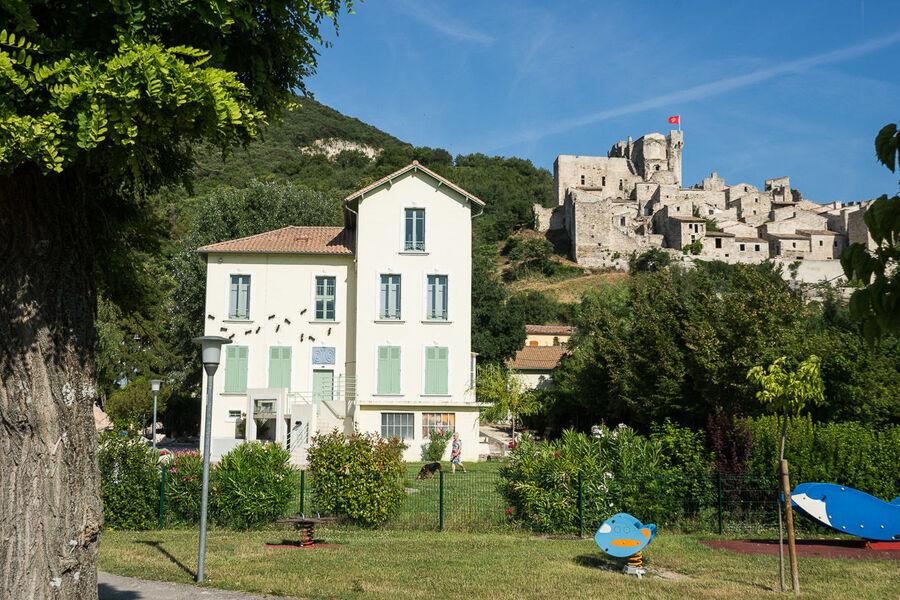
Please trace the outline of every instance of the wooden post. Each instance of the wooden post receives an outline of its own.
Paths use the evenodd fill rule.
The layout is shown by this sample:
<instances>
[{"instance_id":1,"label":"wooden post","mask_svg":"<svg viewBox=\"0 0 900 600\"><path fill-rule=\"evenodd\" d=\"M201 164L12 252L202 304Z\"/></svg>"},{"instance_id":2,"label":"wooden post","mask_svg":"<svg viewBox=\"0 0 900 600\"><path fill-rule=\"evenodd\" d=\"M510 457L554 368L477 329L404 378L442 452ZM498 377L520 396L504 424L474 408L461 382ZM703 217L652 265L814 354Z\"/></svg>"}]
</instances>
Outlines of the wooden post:
<instances>
[{"instance_id":1,"label":"wooden post","mask_svg":"<svg viewBox=\"0 0 900 600\"><path fill-rule=\"evenodd\" d=\"M800 591L798 566L797 561L796 544L791 505L791 493L789 477L789 466L787 460L781 459L781 474L783 498L785 507L785 516L788 539L788 544L791 574L792 580L792 588L795 595L799 595Z\"/></svg>"}]
</instances>

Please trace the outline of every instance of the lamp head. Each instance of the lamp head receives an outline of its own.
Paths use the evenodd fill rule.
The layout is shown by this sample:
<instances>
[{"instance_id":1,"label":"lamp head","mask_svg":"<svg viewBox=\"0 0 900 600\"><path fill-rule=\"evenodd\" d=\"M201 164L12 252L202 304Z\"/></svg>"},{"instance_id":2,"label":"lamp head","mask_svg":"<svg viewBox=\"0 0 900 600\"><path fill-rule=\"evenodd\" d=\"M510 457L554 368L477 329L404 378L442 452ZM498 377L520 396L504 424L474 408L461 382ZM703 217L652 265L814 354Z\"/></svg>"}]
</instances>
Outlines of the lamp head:
<instances>
[{"instance_id":1,"label":"lamp head","mask_svg":"<svg viewBox=\"0 0 900 600\"><path fill-rule=\"evenodd\" d=\"M153 379L149 381L151 387L151 391L155 393L160 391L162 381L159 379Z\"/></svg>"},{"instance_id":2,"label":"lamp head","mask_svg":"<svg viewBox=\"0 0 900 600\"><path fill-rule=\"evenodd\" d=\"M221 360L221 349L222 345L231 344L231 339L219 336L202 336L192 339L194 344L201 346L201 360L208 375L214 374Z\"/></svg>"}]
</instances>

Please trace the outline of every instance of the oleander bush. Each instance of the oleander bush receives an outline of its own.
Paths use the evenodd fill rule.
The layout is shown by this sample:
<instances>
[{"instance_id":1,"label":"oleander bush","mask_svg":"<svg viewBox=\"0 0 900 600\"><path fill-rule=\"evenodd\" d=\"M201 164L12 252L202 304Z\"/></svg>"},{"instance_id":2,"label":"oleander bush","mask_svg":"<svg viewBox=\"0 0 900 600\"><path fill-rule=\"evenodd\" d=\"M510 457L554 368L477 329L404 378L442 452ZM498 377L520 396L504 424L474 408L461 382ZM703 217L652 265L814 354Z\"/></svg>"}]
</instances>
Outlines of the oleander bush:
<instances>
[{"instance_id":1,"label":"oleander bush","mask_svg":"<svg viewBox=\"0 0 900 600\"><path fill-rule=\"evenodd\" d=\"M98 460L101 477L101 497L103 506L104 526L110 529L119 529L144 530L156 527L158 522L159 480L159 454L140 438L130 438L115 432L105 432L100 435L98 447Z\"/></svg>"},{"instance_id":2,"label":"oleander bush","mask_svg":"<svg viewBox=\"0 0 900 600\"><path fill-rule=\"evenodd\" d=\"M807 416L791 419L788 429L785 453L790 465L792 485L802 482L830 482L850 486L889 501L900 493L900 434L900 426L872 427L855 422L833 423L815 423ZM748 464L748 473L761 477L774 477L778 470L778 448L780 436L780 424L774 416L743 420L752 435L752 450Z\"/></svg>"},{"instance_id":3,"label":"oleander bush","mask_svg":"<svg viewBox=\"0 0 900 600\"><path fill-rule=\"evenodd\" d=\"M385 522L398 511L405 496L404 487L404 476L405 466L401 458L406 445L398 438L386 439L373 435L364 435L357 433L348 437L335 430L331 433L315 435L308 452L308 470L312 489L319 511L340 517L363 526L374 526Z\"/></svg>"},{"instance_id":4,"label":"oleander bush","mask_svg":"<svg viewBox=\"0 0 900 600\"><path fill-rule=\"evenodd\" d=\"M193 450L175 452L166 466L166 513L167 523L189 525L198 523L200 511L202 479L202 459L199 451Z\"/></svg>"},{"instance_id":5,"label":"oleander bush","mask_svg":"<svg viewBox=\"0 0 900 600\"><path fill-rule=\"evenodd\" d=\"M239 445L222 457L212 476L211 509L213 518L219 525L238 530L254 529L273 522L288 513L299 489L299 471L290 464L290 452L276 443L247 442Z\"/></svg>"}]
</instances>

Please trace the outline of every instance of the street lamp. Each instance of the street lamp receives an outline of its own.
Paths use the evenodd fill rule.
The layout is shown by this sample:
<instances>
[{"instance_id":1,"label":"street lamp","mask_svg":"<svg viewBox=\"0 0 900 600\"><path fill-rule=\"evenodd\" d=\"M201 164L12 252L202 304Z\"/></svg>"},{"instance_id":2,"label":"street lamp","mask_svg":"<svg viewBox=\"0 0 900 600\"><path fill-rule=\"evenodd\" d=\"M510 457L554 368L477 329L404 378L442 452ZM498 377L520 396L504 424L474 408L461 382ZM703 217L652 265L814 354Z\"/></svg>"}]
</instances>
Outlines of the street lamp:
<instances>
[{"instance_id":1,"label":"street lamp","mask_svg":"<svg viewBox=\"0 0 900 600\"><path fill-rule=\"evenodd\" d=\"M161 384L161 380L157 379L153 379L149 381L153 397L153 411L151 431L152 441L152 446L155 452L157 448L156 435L157 413L157 402Z\"/></svg>"},{"instance_id":2,"label":"street lamp","mask_svg":"<svg viewBox=\"0 0 900 600\"><path fill-rule=\"evenodd\" d=\"M199 547L198 552L198 560L197 583L202 582L204 578L208 492L210 461L213 390L214 375L220 362L222 345L231 343L230 339L218 336L203 336L192 339L194 344L201 346L201 353L202 361L207 377L207 384L203 449L203 465L201 503Z\"/></svg>"}]
</instances>

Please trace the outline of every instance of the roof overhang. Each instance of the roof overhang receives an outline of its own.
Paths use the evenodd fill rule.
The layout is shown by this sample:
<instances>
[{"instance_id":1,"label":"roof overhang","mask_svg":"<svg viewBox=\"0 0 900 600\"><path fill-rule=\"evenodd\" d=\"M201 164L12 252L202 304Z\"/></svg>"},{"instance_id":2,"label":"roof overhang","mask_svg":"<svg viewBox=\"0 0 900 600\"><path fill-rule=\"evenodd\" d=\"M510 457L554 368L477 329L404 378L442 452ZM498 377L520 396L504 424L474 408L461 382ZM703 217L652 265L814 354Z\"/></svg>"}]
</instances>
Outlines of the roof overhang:
<instances>
[{"instance_id":1,"label":"roof overhang","mask_svg":"<svg viewBox=\"0 0 900 600\"><path fill-rule=\"evenodd\" d=\"M412 163L363 188L352 193L343 200L345 204L364 199L365 196L383 187L392 185L393 181L411 172L416 173L423 173L438 183L437 188L445 186L466 198L469 202L483 208L485 204L482 200L458 186L452 182L420 164L414 160Z\"/></svg>"}]
</instances>

